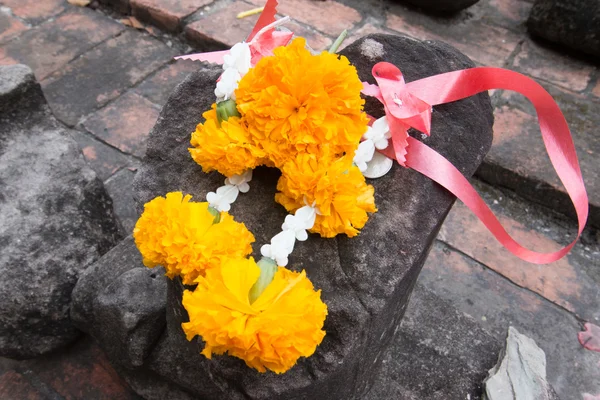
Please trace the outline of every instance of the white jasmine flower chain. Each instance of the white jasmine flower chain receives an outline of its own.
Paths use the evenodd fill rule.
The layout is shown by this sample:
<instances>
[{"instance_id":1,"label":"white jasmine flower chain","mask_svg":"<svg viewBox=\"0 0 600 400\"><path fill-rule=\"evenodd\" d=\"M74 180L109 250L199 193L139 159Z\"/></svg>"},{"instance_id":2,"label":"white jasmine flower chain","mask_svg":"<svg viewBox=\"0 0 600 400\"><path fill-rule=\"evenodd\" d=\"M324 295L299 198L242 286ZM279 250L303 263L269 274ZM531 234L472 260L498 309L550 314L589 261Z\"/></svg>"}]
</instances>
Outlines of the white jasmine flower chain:
<instances>
[{"instance_id":1,"label":"white jasmine flower chain","mask_svg":"<svg viewBox=\"0 0 600 400\"><path fill-rule=\"evenodd\" d=\"M271 243L261 246L261 254L265 257L273 259L279 266L285 267L289 262L288 257L294 250L295 240L302 241L307 240L308 236L307 230L311 229L314 225L317 213L316 208L308 205L297 210L294 215L288 215L282 225L282 231L271 239Z\"/></svg>"},{"instance_id":2,"label":"white jasmine flower chain","mask_svg":"<svg viewBox=\"0 0 600 400\"><path fill-rule=\"evenodd\" d=\"M206 199L210 206L220 212L223 211L229 211L232 203L236 200L240 192L244 193L248 192L249 188L248 182L250 182L252 178L252 170L248 170L240 175L233 175L225 180L225 185L220 187L214 192L210 192L206 195Z\"/></svg>"},{"instance_id":3,"label":"white jasmine flower chain","mask_svg":"<svg viewBox=\"0 0 600 400\"><path fill-rule=\"evenodd\" d=\"M369 140L373 141L376 149L382 150L388 147L388 139L391 138L391 134L388 122L386 116L384 116L376 120L372 125L368 127L367 131L363 137L365 140Z\"/></svg>"},{"instance_id":4,"label":"white jasmine flower chain","mask_svg":"<svg viewBox=\"0 0 600 400\"><path fill-rule=\"evenodd\" d=\"M354 155L353 162L365 176L372 178L383 176L391 167L391 160L381 154L376 153L376 150L382 150L388 147L391 134L386 116L376 119L371 126L367 127L367 130L363 136L363 140L359 145Z\"/></svg>"}]
</instances>

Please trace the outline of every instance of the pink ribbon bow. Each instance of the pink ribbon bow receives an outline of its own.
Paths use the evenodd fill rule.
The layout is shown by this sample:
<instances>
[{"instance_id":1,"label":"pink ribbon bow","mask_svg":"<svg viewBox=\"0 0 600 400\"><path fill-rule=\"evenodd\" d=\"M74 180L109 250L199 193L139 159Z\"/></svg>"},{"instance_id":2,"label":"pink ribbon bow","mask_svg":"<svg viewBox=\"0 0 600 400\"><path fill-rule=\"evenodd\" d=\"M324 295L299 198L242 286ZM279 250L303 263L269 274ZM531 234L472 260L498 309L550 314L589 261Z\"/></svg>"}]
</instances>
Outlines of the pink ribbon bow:
<instances>
[{"instance_id":1,"label":"pink ribbon bow","mask_svg":"<svg viewBox=\"0 0 600 400\"><path fill-rule=\"evenodd\" d=\"M565 118L550 94L533 80L519 73L499 68L481 67L440 74L406 84L399 69L389 63L381 62L374 66L373 75L379 86L364 83L363 94L377 98L383 103L391 132L392 144L383 153L396 160L400 165L414 169L438 183L459 198L485 225L503 246L517 256L532 263L543 264L558 260L568 253L577 241L583 230L588 217L588 199L571 135ZM444 157L423 143L409 136L407 132L409 126L429 135L431 124L431 106L456 101L492 89L500 89L516 91L526 96L536 107L543 139L552 164L574 205L578 220L578 235L574 241L562 249L552 253L540 253L529 250L518 243L511 237L465 177Z\"/></svg>"}]
</instances>

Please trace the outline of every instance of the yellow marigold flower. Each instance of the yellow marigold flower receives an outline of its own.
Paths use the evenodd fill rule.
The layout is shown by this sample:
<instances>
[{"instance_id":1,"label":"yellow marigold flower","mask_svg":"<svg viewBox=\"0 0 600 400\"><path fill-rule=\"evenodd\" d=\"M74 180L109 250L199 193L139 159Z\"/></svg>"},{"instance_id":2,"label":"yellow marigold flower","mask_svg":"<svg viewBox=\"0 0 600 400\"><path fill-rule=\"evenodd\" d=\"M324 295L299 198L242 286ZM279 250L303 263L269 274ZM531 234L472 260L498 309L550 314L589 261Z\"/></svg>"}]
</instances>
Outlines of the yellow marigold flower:
<instances>
[{"instance_id":1,"label":"yellow marigold flower","mask_svg":"<svg viewBox=\"0 0 600 400\"><path fill-rule=\"evenodd\" d=\"M364 177L358 168L352 164L352 159L348 155L331 162L310 154L304 154L285 164L277 188L280 192L276 194L275 200L284 206L288 211L293 212L306 204L315 204L320 213L316 218L312 231L318 233L324 237L333 237L340 233L344 233L351 237L356 236L361 228L365 225L368 219L368 213L376 212L373 186L366 184Z\"/></svg>"},{"instance_id":2,"label":"yellow marigold flower","mask_svg":"<svg viewBox=\"0 0 600 400\"><path fill-rule=\"evenodd\" d=\"M220 124L217 119L216 104L213 105L211 109L203 114L206 122L197 125L196 131L192 133L191 142L192 146L189 150L193 159L202 167L204 172L209 172L215 170L228 177L237 174L241 174L248 169L252 169L264 162L265 153L253 143L246 124L238 117L231 117Z\"/></svg>"},{"instance_id":3,"label":"yellow marigold flower","mask_svg":"<svg viewBox=\"0 0 600 400\"><path fill-rule=\"evenodd\" d=\"M251 257L250 259L230 259L219 268L208 270L205 277L197 278L198 286L193 292L186 290L183 296L183 304L189 315L190 322L181 324L189 341L199 334L206 344L202 354L210 359L213 354L222 354L226 352L245 361L247 365L263 373L268 369L277 373L285 372L295 365L299 358L311 356L326 334L322 329L327 312L327 306L320 300L320 290L316 291L304 272L298 273L279 267L272 281L254 303L249 302L249 291L260 275L260 269Z\"/></svg>"},{"instance_id":4,"label":"yellow marigold flower","mask_svg":"<svg viewBox=\"0 0 600 400\"><path fill-rule=\"evenodd\" d=\"M241 113L255 142L260 144L274 164L279 167L299 153L307 152L332 159L344 153L353 154L367 128L368 119L363 111L364 100L360 96L362 85L355 68L350 63L346 57L324 52L318 55L312 55L305 47L305 39L297 38L288 46L275 49L274 56L264 57L242 78L236 91L237 108Z\"/></svg>"},{"instance_id":5,"label":"yellow marigold flower","mask_svg":"<svg viewBox=\"0 0 600 400\"><path fill-rule=\"evenodd\" d=\"M220 222L214 224L215 218L208 210L208 202L190 202L191 195L183 196L182 192L172 192L163 197L158 197L145 204L144 211L137 222L133 232L135 242L143 258L144 265L151 268L161 264L166 270L166 275L171 278L179 274L185 284L193 284L195 279L209 269L217 267L227 258L238 258L247 256L252 252L251 243L255 241L252 233L241 223L235 222L232 216L225 212L220 213Z\"/></svg>"}]
</instances>

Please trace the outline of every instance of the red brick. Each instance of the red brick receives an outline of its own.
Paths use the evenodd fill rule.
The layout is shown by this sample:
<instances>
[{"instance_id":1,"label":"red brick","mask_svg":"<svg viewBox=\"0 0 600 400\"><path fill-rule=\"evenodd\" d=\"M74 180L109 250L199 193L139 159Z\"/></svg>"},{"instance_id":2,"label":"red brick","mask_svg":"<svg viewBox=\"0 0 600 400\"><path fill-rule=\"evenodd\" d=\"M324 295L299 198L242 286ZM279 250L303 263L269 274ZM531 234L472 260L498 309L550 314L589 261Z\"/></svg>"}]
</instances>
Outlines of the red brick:
<instances>
[{"instance_id":1,"label":"red brick","mask_svg":"<svg viewBox=\"0 0 600 400\"><path fill-rule=\"evenodd\" d=\"M239 42L243 41L251 32L258 18L258 14L240 19L236 18L238 13L249 10L252 6L242 1L235 1L226 7L203 14L201 19L186 26L185 31L187 39L200 46L211 46L218 45L222 47L230 47Z\"/></svg>"},{"instance_id":2,"label":"red brick","mask_svg":"<svg viewBox=\"0 0 600 400\"><path fill-rule=\"evenodd\" d=\"M118 150L95 138L91 134L78 131L73 131L73 135L90 167L93 169L101 180L105 181L120 169L133 163L132 159Z\"/></svg>"},{"instance_id":3,"label":"red brick","mask_svg":"<svg viewBox=\"0 0 600 400\"><path fill-rule=\"evenodd\" d=\"M31 22L38 22L62 13L67 5L64 0L2 0L2 4L10 8L15 15Z\"/></svg>"},{"instance_id":4,"label":"red brick","mask_svg":"<svg viewBox=\"0 0 600 400\"><path fill-rule=\"evenodd\" d=\"M324 2L311 0L286 0L281 1L277 9L279 14L286 15L296 20L313 27L317 30L336 38L344 29L350 30L363 19L357 10L343 4L330 0ZM265 2L264 0L248 0L257 6L263 6Z\"/></svg>"},{"instance_id":5,"label":"red brick","mask_svg":"<svg viewBox=\"0 0 600 400\"><path fill-rule=\"evenodd\" d=\"M124 34L112 39L108 40L82 56L42 82L44 92L52 109L57 117L66 124L73 126L84 116L89 114L123 93L132 86L140 82L163 65L168 63L177 52L159 41L133 30L127 30Z\"/></svg>"},{"instance_id":6,"label":"red brick","mask_svg":"<svg viewBox=\"0 0 600 400\"><path fill-rule=\"evenodd\" d=\"M509 188L521 195L563 213L570 213L572 208L565 191L551 164L542 140L538 120L534 109L524 97L514 92L503 92L497 100L498 105L495 111L494 138L494 145L484 161L484 168L480 168L477 174L486 181ZM550 84L543 84L555 99L565 116L569 125L586 185L590 206L589 225L600 226L600 172L597 159L600 152L600 139L593 134L600 123L600 117L595 111L599 106L597 100L562 90Z\"/></svg>"},{"instance_id":7,"label":"red brick","mask_svg":"<svg viewBox=\"0 0 600 400\"><path fill-rule=\"evenodd\" d=\"M314 50L319 52L325 50L329 49L334 40L318 32L312 28L304 26L292 20L288 23L285 24L285 27L291 31L297 36L302 37L306 39L308 45Z\"/></svg>"},{"instance_id":8,"label":"red brick","mask_svg":"<svg viewBox=\"0 0 600 400\"><path fill-rule=\"evenodd\" d=\"M551 49L540 45L528 39L523 44L513 63L513 67L519 71L536 78L545 80L573 91L582 91L586 89L597 67L592 64L582 60L574 58L562 52Z\"/></svg>"},{"instance_id":9,"label":"red brick","mask_svg":"<svg viewBox=\"0 0 600 400\"><path fill-rule=\"evenodd\" d=\"M437 241L433 247L416 284L426 287L460 311L473 317L477 324L501 342L505 340L508 327L511 326L535 340L548 354L548 379L562 398L571 398L572 394L600 388L597 353L583 350L577 340L577 333L581 328L580 322L572 314L526 289L518 287L500 275Z\"/></svg>"},{"instance_id":10,"label":"red brick","mask_svg":"<svg viewBox=\"0 0 600 400\"><path fill-rule=\"evenodd\" d=\"M388 28L422 40L437 40L445 42L455 47L481 65L494 66L500 67L504 65L519 43L520 36L500 26L488 25L479 20L472 20L458 21L451 23L425 15L416 15L414 11L400 8L394 8L394 13L388 13L386 24Z\"/></svg>"},{"instance_id":11,"label":"red brick","mask_svg":"<svg viewBox=\"0 0 600 400\"><path fill-rule=\"evenodd\" d=\"M140 158L144 156L147 136L157 120L159 112L158 106L138 95L130 92L124 95L108 106L100 110L86 119L83 123L84 127L98 138L107 143L117 148L125 153L132 154Z\"/></svg>"},{"instance_id":12,"label":"red brick","mask_svg":"<svg viewBox=\"0 0 600 400\"><path fill-rule=\"evenodd\" d=\"M44 400L44 396L35 389L23 375L15 371L8 371L0 376L0 399L15 400Z\"/></svg>"},{"instance_id":13,"label":"red brick","mask_svg":"<svg viewBox=\"0 0 600 400\"><path fill-rule=\"evenodd\" d=\"M123 30L123 26L89 9L81 8L74 8L55 20L24 32L19 38L8 43L0 49L0 60L5 58L14 60L29 65L33 70L38 80L43 80L53 72L58 70L74 58L108 38L117 34Z\"/></svg>"},{"instance_id":14,"label":"red brick","mask_svg":"<svg viewBox=\"0 0 600 400\"><path fill-rule=\"evenodd\" d=\"M67 349L58 354L54 354L37 360L31 363L30 367L43 382L66 400L132 400L140 397L135 396L110 365L103 352L90 339L86 338L74 346Z\"/></svg>"},{"instance_id":15,"label":"red brick","mask_svg":"<svg viewBox=\"0 0 600 400\"><path fill-rule=\"evenodd\" d=\"M212 0L130 0L133 15L143 21L152 23L166 30L173 32L178 31L181 27L181 23L182 19L190 15L200 8L214 1Z\"/></svg>"},{"instance_id":16,"label":"red brick","mask_svg":"<svg viewBox=\"0 0 600 400\"><path fill-rule=\"evenodd\" d=\"M526 22L530 13L533 3L522 0L488 0L486 1L480 1L467 9L465 13L460 13L455 17L450 17L450 23L459 22L467 20L471 23L478 21L485 24L499 26L517 32L522 33L526 33Z\"/></svg>"},{"instance_id":17,"label":"red brick","mask_svg":"<svg viewBox=\"0 0 600 400\"><path fill-rule=\"evenodd\" d=\"M492 237L485 227L469 209L461 203L457 203L451 211L441 230L438 238L452 247L474 259L507 278L519 286L524 287L538 294L583 318L590 320L599 316L597 305L600 300L600 289L589 276L566 258L548 265L536 265L523 261L510 253ZM499 219L508 232L520 243L533 250L541 252L555 251L561 247L556 242L540 233L530 229L518 221L501 213Z\"/></svg>"},{"instance_id":18,"label":"red brick","mask_svg":"<svg viewBox=\"0 0 600 400\"><path fill-rule=\"evenodd\" d=\"M135 92L145 97L155 104L162 106L165 104L173 89L187 77L191 73L197 70L201 67L201 63L188 60L179 60L168 65L147 79L136 87Z\"/></svg>"},{"instance_id":19,"label":"red brick","mask_svg":"<svg viewBox=\"0 0 600 400\"><path fill-rule=\"evenodd\" d=\"M0 11L0 42L4 42L18 35L22 32L29 28L18 19L10 15Z\"/></svg>"}]
</instances>

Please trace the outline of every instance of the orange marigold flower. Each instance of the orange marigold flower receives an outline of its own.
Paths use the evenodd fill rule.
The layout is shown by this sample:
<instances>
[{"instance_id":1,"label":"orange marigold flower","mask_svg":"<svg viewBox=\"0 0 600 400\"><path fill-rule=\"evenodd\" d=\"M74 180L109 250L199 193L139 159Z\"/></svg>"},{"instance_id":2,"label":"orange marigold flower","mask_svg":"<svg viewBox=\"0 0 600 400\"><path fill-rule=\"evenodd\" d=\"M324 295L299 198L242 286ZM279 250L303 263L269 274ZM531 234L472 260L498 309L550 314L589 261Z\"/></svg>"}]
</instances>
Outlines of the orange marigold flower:
<instances>
[{"instance_id":1,"label":"orange marigold flower","mask_svg":"<svg viewBox=\"0 0 600 400\"><path fill-rule=\"evenodd\" d=\"M344 233L351 237L356 236L368 220L368 213L376 212L373 186L366 184L364 177L358 168L352 164L351 156L345 156L332 162L321 159L317 156L309 154L304 154L285 164L277 188L280 192L276 194L275 200L281 204L290 212L294 212L306 204L314 204L320 212L311 231L318 233L324 237L333 237L340 233Z\"/></svg>"},{"instance_id":2,"label":"orange marigold flower","mask_svg":"<svg viewBox=\"0 0 600 400\"><path fill-rule=\"evenodd\" d=\"M360 96L362 85L355 68L350 63L346 57L324 52L318 55L312 55L305 47L305 39L297 38L288 46L275 49L274 56L264 57L242 78L236 91L237 107L247 125L255 143L259 143L276 167L280 167L298 154L307 152L331 159L346 153L353 154L367 128L368 119L363 111L364 100Z\"/></svg>"},{"instance_id":3,"label":"orange marigold flower","mask_svg":"<svg viewBox=\"0 0 600 400\"><path fill-rule=\"evenodd\" d=\"M228 177L237 174L241 174L248 169L252 169L264 162L265 153L253 143L246 124L238 117L231 117L220 124L217 119L216 104L213 104L211 109L203 114L205 122L197 125L196 131L192 133L190 153L192 157L202 168L205 173L215 170Z\"/></svg>"},{"instance_id":4,"label":"orange marigold flower","mask_svg":"<svg viewBox=\"0 0 600 400\"><path fill-rule=\"evenodd\" d=\"M300 357L311 356L326 334L322 329L327 312L327 306L320 300L320 290L316 291L304 272L298 273L279 267L272 281L255 301L250 304L249 291L260 275L260 269L252 258L250 259L231 259L224 263L221 268L208 270L205 277L198 278L198 287L193 291L185 290L183 297L183 304L189 315L190 322L181 324L189 340L200 334L205 343L203 354L210 359L213 354L222 354L226 352L245 361L247 365L263 373L268 369L277 373L283 373L290 369Z\"/></svg>"},{"instance_id":5,"label":"orange marigold flower","mask_svg":"<svg viewBox=\"0 0 600 400\"><path fill-rule=\"evenodd\" d=\"M245 257L252 252L251 243L255 241L252 233L241 223L235 222L232 216L225 212L220 213L220 222L214 224L215 216L208 211L208 202L190 202L191 195L183 196L182 192L172 192L163 197L158 197L145 204L143 213L138 220L133 232L135 242L143 258L144 265L151 268L161 264L166 270L166 275L171 278L177 275L181 276L184 284L193 284L195 279L209 269L217 267L226 259Z\"/></svg>"}]
</instances>

